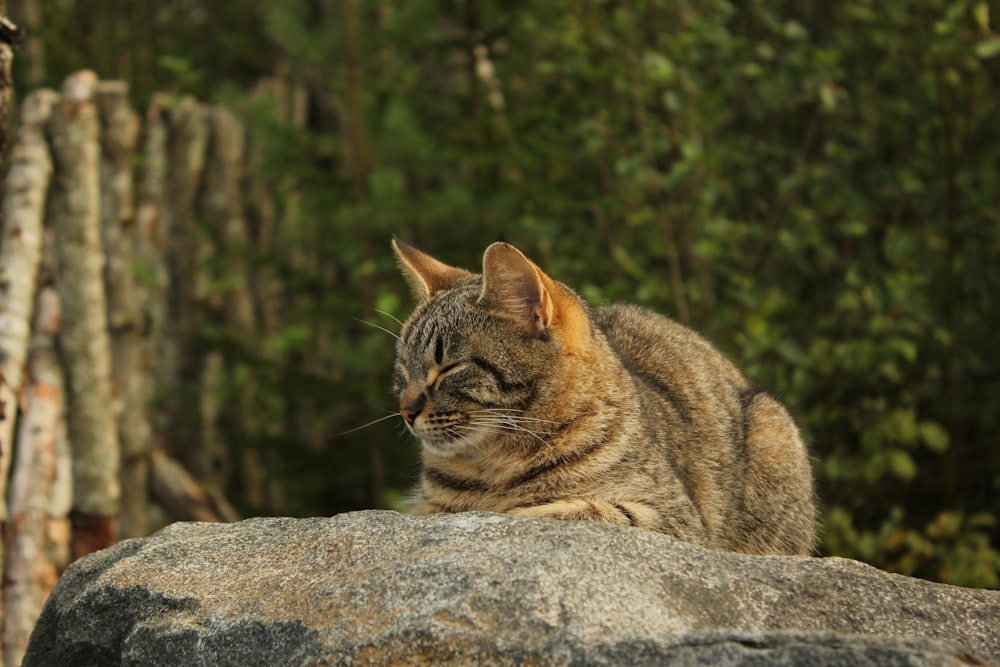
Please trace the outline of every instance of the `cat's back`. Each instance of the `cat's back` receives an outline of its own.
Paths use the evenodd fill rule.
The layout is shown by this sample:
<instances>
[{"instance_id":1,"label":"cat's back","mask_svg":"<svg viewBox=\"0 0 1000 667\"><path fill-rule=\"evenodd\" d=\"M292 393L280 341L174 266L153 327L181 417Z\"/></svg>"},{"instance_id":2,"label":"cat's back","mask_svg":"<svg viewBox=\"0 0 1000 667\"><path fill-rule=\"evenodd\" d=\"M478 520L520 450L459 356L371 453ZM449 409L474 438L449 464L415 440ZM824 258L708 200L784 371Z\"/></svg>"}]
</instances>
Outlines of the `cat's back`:
<instances>
[{"instance_id":1,"label":"cat's back","mask_svg":"<svg viewBox=\"0 0 1000 667\"><path fill-rule=\"evenodd\" d=\"M652 391L670 395L665 397L677 400L696 401L710 396L725 401L731 396L747 390L748 384L738 369L706 340L694 331L664 316L635 305L619 304L595 309L594 322L604 334L613 350L629 373Z\"/></svg>"}]
</instances>

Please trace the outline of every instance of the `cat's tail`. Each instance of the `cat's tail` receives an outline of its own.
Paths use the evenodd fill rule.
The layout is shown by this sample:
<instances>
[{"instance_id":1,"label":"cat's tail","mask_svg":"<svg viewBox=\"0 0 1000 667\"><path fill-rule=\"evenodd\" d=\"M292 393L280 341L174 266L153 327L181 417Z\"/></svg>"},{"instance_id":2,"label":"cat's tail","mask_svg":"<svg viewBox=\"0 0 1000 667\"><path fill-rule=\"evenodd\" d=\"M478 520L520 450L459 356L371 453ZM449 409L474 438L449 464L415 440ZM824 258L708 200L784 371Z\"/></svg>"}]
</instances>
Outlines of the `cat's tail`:
<instances>
[{"instance_id":1,"label":"cat's tail","mask_svg":"<svg viewBox=\"0 0 1000 667\"><path fill-rule=\"evenodd\" d=\"M741 519L741 550L750 553L781 553L797 555L810 555L816 546L816 505L812 477L807 448L791 416L781 404L766 393L756 391L744 401L744 431L746 454L746 470Z\"/></svg>"}]
</instances>

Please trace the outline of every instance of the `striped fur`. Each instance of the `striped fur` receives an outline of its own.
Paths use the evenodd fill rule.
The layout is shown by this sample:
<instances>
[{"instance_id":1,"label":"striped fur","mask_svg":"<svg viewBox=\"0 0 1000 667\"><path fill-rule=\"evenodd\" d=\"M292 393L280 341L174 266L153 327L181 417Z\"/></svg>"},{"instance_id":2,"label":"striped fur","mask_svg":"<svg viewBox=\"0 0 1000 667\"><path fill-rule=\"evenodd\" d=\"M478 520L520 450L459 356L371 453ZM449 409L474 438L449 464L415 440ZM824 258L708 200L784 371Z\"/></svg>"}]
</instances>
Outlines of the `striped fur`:
<instances>
[{"instance_id":1,"label":"striped fur","mask_svg":"<svg viewBox=\"0 0 1000 667\"><path fill-rule=\"evenodd\" d=\"M575 292L549 277L514 247L499 242L486 249L482 276L448 266L396 240L393 247L420 302L400 331L394 377L401 414L422 445L422 474L411 511L418 514L482 510L536 517L589 520L646 528L709 547L758 554L809 554L815 540L815 502L807 450L788 412L770 396L753 388L733 365L696 333L662 316L635 306L619 305L592 310Z\"/></svg>"}]
</instances>

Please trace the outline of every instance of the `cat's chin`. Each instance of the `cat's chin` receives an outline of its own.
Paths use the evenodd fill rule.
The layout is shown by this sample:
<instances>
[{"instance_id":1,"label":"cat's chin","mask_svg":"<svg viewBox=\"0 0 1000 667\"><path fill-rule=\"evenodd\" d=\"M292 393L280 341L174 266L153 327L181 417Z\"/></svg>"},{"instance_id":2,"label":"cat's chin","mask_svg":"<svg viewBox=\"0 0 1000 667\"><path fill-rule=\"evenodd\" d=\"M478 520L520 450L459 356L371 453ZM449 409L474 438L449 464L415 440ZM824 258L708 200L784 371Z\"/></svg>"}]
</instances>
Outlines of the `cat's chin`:
<instances>
[{"instance_id":1,"label":"cat's chin","mask_svg":"<svg viewBox=\"0 0 1000 667\"><path fill-rule=\"evenodd\" d=\"M421 441L423 453L438 457L448 457L453 456L458 452L450 446L453 443L446 443L445 447L441 447L435 444L429 443L425 441Z\"/></svg>"},{"instance_id":2,"label":"cat's chin","mask_svg":"<svg viewBox=\"0 0 1000 667\"><path fill-rule=\"evenodd\" d=\"M451 457L462 456L479 449L480 442L484 439L482 434L474 433L468 436L453 440L448 440L441 442L432 441L425 439L420 440L424 453L437 457Z\"/></svg>"}]
</instances>

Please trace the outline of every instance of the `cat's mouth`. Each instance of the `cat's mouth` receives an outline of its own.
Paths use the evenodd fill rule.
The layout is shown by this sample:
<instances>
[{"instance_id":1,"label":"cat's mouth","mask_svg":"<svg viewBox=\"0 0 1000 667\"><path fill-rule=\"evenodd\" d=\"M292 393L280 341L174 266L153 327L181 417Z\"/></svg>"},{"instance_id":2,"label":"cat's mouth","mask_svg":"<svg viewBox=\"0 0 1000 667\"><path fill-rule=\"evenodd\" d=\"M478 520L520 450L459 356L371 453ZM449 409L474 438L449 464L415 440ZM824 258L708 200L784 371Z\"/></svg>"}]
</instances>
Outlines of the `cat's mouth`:
<instances>
[{"instance_id":1,"label":"cat's mouth","mask_svg":"<svg viewBox=\"0 0 1000 667\"><path fill-rule=\"evenodd\" d=\"M476 447L486 434L474 428L470 416L460 413L449 414L431 413L425 416L422 415L407 425L413 435L419 439L424 449L429 453L440 456L452 456Z\"/></svg>"}]
</instances>

